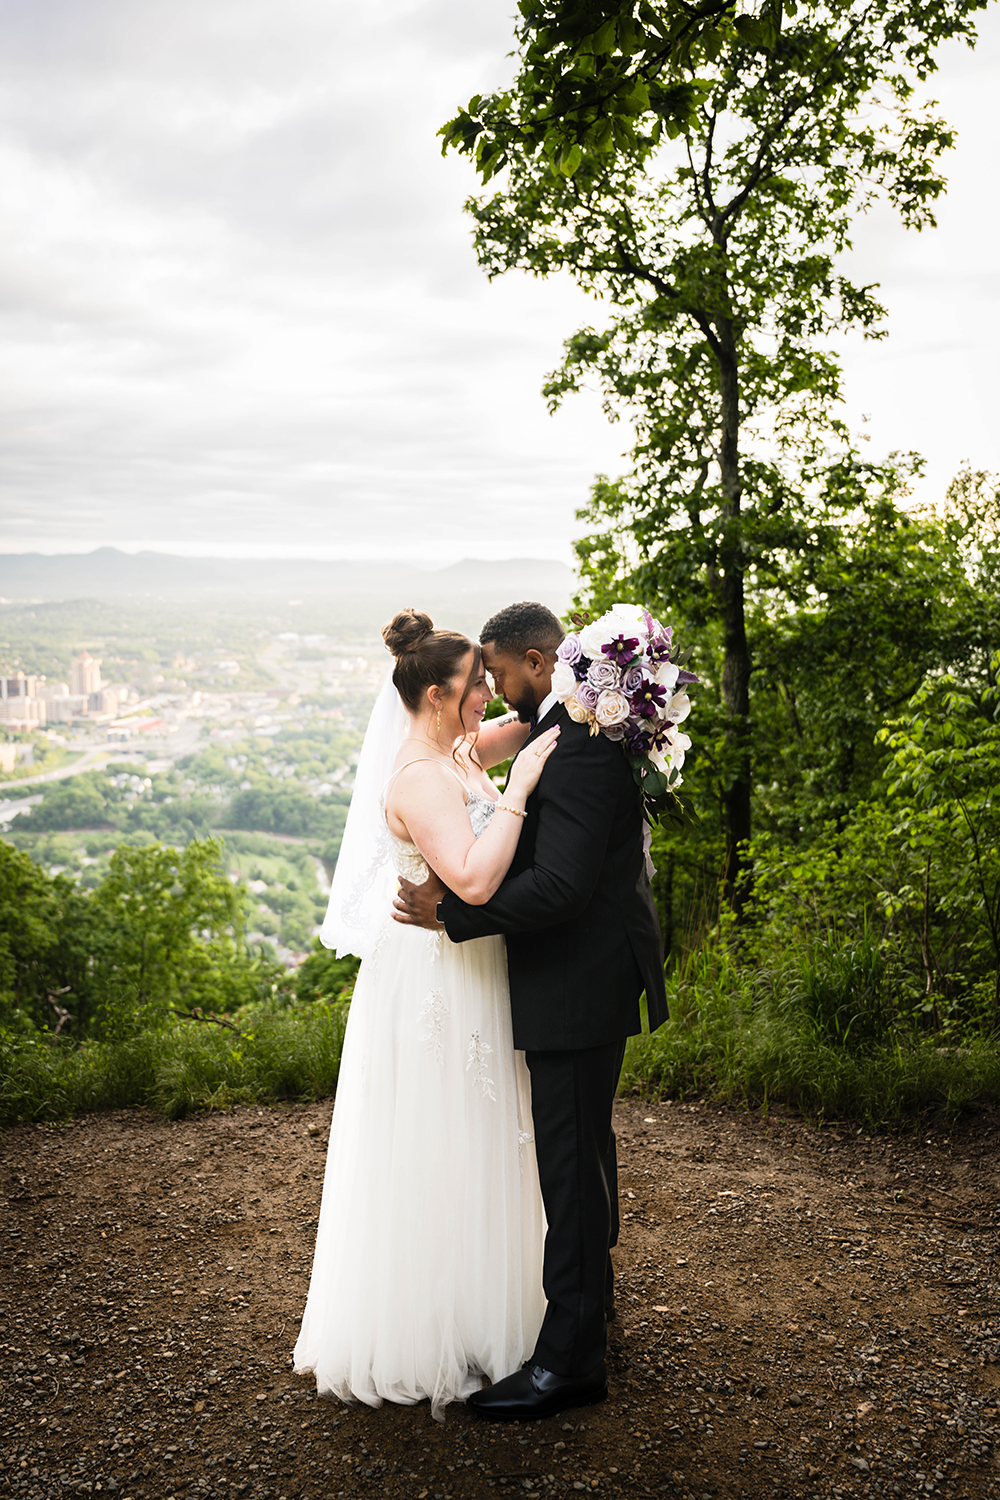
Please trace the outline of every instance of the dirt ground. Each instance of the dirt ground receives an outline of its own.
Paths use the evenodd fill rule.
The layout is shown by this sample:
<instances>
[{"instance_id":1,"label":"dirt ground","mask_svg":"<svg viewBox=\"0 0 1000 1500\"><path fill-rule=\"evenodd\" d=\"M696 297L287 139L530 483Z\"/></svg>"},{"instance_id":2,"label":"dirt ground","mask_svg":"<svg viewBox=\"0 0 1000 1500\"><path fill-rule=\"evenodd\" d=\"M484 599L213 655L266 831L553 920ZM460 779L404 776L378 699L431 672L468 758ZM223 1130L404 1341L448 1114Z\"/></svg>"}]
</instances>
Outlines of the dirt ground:
<instances>
[{"instance_id":1,"label":"dirt ground","mask_svg":"<svg viewBox=\"0 0 1000 1500\"><path fill-rule=\"evenodd\" d=\"M707 1107L624 1100L617 1105L623 1217L617 1321L612 1325L608 1403L527 1426L492 1426L453 1406L444 1425L432 1421L427 1406L373 1410L317 1400L310 1380L294 1377L289 1364L309 1275L331 1104L238 1112L172 1123L135 1111L85 1118L64 1127L20 1127L0 1140L0 1496L109 1495L125 1500L322 1500L383 1496L409 1500L486 1500L505 1495L720 1497L1000 1496L1000 1263L1000 1116L981 1117L956 1132L868 1138L851 1130Z\"/></svg>"}]
</instances>

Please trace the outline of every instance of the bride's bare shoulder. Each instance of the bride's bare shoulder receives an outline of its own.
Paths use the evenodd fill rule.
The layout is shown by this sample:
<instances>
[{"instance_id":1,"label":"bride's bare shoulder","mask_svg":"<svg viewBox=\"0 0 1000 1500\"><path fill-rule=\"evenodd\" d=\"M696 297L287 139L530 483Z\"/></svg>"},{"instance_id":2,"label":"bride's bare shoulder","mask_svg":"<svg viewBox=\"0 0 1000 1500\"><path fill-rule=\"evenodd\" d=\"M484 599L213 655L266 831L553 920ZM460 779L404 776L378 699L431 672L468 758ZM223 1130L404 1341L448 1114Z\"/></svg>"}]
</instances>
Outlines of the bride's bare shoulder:
<instances>
[{"instance_id":1,"label":"bride's bare shoulder","mask_svg":"<svg viewBox=\"0 0 1000 1500\"><path fill-rule=\"evenodd\" d=\"M429 794L438 797L450 791L462 801L465 767L454 766L437 757L417 757L401 755L388 783L386 801L411 800L414 796L423 797Z\"/></svg>"}]
</instances>

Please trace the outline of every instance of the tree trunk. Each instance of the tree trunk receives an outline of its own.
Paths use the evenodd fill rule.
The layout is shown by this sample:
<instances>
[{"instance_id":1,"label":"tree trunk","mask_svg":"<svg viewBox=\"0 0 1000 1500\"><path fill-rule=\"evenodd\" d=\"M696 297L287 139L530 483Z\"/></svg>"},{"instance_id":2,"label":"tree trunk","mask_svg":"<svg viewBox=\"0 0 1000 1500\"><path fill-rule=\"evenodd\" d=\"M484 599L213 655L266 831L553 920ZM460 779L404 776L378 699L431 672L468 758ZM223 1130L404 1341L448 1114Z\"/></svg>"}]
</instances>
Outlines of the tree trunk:
<instances>
[{"instance_id":1,"label":"tree trunk","mask_svg":"<svg viewBox=\"0 0 1000 1500\"><path fill-rule=\"evenodd\" d=\"M724 870L724 892L738 923L743 920L750 893L751 871L746 848L751 835L751 736L749 714L750 653L746 634L739 461L739 374L736 341L731 322L720 319L717 353L721 404L721 435L719 455L724 523L719 555L719 598L723 623L724 649L721 688L727 721L726 740L731 780L724 790L726 850Z\"/></svg>"}]
</instances>

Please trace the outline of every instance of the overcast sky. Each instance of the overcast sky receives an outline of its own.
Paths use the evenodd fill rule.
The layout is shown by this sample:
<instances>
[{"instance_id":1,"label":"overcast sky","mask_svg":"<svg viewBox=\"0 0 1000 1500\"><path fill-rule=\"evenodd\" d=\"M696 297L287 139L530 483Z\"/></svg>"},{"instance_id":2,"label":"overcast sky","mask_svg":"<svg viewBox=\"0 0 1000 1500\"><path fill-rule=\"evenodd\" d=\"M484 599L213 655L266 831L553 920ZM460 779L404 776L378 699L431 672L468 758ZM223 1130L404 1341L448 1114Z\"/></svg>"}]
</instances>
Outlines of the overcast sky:
<instances>
[{"instance_id":1,"label":"overcast sky","mask_svg":"<svg viewBox=\"0 0 1000 1500\"><path fill-rule=\"evenodd\" d=\"M461 101L510 77L511 0L169 0L0 0L0 550L76 551L107 544L199 553L394 556L444 564L463 556L567 556L594 472L618 472L627 432L606 424L594 398L577 398L551 419L538 392L567 335L601 313L567 285L510 276L490 285L476 266L461 202L476 185L465 162L441 158L435 131ZM892 338L847 349L849 416L870 416L871 453L917 447L928 459L927 495L939 494L962 460L998 469L997 85L1000 80L1000 13L990 6L976 53L950 47L932 89L961 138L948 163L952 187L935 233L907 234L887 212L859 226L856 271L882 283Z\"/></svg>"}]
</instances>

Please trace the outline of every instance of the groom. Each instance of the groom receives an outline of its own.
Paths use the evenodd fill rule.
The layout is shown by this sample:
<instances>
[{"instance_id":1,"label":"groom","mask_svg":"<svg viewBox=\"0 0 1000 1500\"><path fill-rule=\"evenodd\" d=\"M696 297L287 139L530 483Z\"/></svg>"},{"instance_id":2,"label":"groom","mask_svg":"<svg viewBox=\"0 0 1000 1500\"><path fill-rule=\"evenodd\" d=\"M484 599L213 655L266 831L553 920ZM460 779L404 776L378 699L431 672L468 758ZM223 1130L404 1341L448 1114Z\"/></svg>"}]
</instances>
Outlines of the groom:
<instances>
[{"instance_id":1,"label":"groom","mask_svg":"<svg viewBox=\"0 0 1000 1500\"><path fill-rule=\"evenodd\" d=\"M611 1113L627 1036L641 1030L639 998L646 991L650 1028L658 1027L667 1016L659 924L645 868L642 817L638 791L620 745L573 721L550 688L562 629L555 616L540 603L512 604L488 620L481 633L482 659L499 695L533 728L519 754L530 754L534 737L558 723L560 739L529 802L514 862L498 891L484 906L467 906L432 875L422 887L401 882L396 919L430 927L442 924L455 942L497 933L506 937L514 1046L524 1050L531 1077L536 1156L547 1223L543 1272L547 1309L533 1355L523 1368L468 1398L468 1404L488 1418L529 1420L605 1398L606 1317L614 1305L609 1247L617 1242L618 1218L616 1155Z\"/></svg>"}]
</instances>

